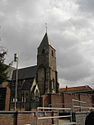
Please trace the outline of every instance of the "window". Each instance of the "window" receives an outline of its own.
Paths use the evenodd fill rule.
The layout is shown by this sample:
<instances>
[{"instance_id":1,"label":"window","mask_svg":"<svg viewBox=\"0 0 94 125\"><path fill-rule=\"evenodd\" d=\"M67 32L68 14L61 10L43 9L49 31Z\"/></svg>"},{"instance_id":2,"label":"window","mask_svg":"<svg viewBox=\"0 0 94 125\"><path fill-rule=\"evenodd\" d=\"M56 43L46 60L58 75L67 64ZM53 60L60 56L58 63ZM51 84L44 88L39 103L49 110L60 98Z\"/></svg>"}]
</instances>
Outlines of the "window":
<instances>
[{"instance_id":1,"label":"window","mask_svg":"<svg viewBox=\"0 0 94 125\"><path fill-rule=\"evenodd\" d=\"M52 52L52 57L54 54L53 53L53 49Z\"/></svg>"},{"instance_id":2,"label":"window","mask_svg":"<svg viewBox=\"0 0 94 125\"><path fill-rule=\"evenodd\" d=\"M12 102L15 102L15 98L14 99L13 97ZM16 103L17 101L19 99L16 99Z\"/></svg>"},{"instance_id":3,"label":"window","mask_svg":"<svg viewBox=\"0 0 94 125\"><path fill-rule=\"evenodd\" d=\"M26 98L24 97L22 97L22 102L26 102Z\"/></svg>"},{"instance_id":4,"label":"window","mask_svg":"<svg viewBox=\"0 0 94 125\"><path fill-rule=\"evenodd\" d=\"M45 49L43 49L42 52L43 55L45 53Z\"/></svg>"}]
</instances>

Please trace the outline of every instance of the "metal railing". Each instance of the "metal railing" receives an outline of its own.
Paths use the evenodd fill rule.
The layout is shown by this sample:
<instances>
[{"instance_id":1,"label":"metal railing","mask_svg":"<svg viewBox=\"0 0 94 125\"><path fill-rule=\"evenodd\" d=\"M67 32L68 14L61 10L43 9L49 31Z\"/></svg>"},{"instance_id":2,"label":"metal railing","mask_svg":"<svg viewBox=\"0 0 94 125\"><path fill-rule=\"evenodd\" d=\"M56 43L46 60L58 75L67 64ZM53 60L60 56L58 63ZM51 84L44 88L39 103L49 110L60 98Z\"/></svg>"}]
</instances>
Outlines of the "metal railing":
<instances>
[{"instance_id":1,"label":"metal railing","mask_svg":"<svg viewBox=\"0 0 94 125\"><path fill-rule=\"evenodd\" d=\"M58 119L59 120L61 118L70 118L70 122L68 123L64 123L61 125L74 125L77 123L75 122L71 122L73 121L72 116L72 115L74 112L78 112L83 113L84 112L88 112L91 110L89 109L94 109L94 107L90 107L92 106L86 103L88 102L81 101L74 99L72 99L72 103L70 104L71 106L71 108L66 107L68 108L64 108L60 107L62 108L53 107L51 106L55 106L57 104L51 105L53 104L50 105L51 107L38 107L37 110L37 125L38 125L38 121L40 120L51 119ZM39 115L39 111L40 109L40 113L45 112L46 112L47 109L47 112L56 112L57 114L57 116L46 116L48 117L44 116L40 117ZM64 115L60 116L59 112L65 112L63 111L68 112L70 112L70 115ZM59 122L57 122L57 125L59 125ZM59 104L62 105L64 104ZM48 111L49 110L51 111Z\"/></svg>"},{"instance_id":2,"label":"metal railing","mask_svg":"<svg viewBox=\"0 0 94 125\"><path fill-rule=\"evenodd\" d=\"M74 99L72 99L72 112L77 112L78 111L79 112L86 111L87 113L90 109L94 109L94 107L88 106L90 105L86 103L88 102L81 101ZM76 110L76 111L75 111L75 110Z\"/></svg>"},{"instance_id":3,"label":"metal railing","mask_svg":"<svg viewBox=\"0 0 94 125\"><path fill-rule=\"evenodd\" d=\"M37 120L36 125L38 125L38 121L40 120L49 119L58 119L57 121L57 125L59 125L59 117L60 118L70 118L70 122L68 123L66 123L66 125L74 125L77 123L73 122L72 121L72 109L70 108L62 108L48 107L38 107L37 110L37 116L36 114ZM39 117L39 113L43 113L44 111L45 113L48 112L52 113L50 112L57 113L57 115L56 116L52 115L54 116L49 116L45 117L47 116L43 117ZM60 116L59 113L61 111L63 111L64 113L65 110L70 112L70 115L64 115ZM43 111L38 111L40 110L45 110ZM48 111L49 109L51 111ZM46 109L47 111L45 111ZM64 124L64 125L65 125L65 124Z\"/></svg>"}]
</instances>

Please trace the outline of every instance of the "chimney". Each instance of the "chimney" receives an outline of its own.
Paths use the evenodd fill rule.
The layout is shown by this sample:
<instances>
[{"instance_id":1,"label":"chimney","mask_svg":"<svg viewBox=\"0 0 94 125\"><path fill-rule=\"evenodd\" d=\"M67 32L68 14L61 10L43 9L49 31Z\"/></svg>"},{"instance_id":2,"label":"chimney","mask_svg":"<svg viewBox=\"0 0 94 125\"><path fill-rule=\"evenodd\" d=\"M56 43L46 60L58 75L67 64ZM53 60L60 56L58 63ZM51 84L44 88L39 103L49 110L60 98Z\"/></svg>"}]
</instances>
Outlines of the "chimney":
<instances>
[{"instance_id":1,"label":"chimney","mask_svg":"<svg viewBox=\"0 0 94 125\"><path fill-rule=\"evenodd\" d=\"M68 88L68 87L66 84L66 92Z\"/></svg>"}]
</instances>

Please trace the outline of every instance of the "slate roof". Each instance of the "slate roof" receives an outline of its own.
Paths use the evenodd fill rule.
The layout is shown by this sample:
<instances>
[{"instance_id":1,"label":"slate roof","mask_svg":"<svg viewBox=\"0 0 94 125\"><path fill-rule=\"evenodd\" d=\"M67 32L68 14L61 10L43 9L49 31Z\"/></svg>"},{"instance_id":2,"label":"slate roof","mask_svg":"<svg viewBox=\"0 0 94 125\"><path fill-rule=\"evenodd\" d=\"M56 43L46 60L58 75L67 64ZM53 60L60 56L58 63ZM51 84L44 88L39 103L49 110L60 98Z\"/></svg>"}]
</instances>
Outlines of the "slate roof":
<instances>
[{"instance_id":1,"label":"slate roof","mask_svg":"<svg viewBox=\"0 0 94 125\"><path fill-rule=\"evenodd\" d=\"M34 78L36 74L37 68L37 66L30 66L32 67L23 68L18 70L18 79L21 80L32 78ZM14 70L13 73L12 80L15 80L16 72L16 70Z\"/></svg>"},{"instance_id":2,"label":"slate roof","mask_svg":"<svg viewBox=\"0 0 94 125\"><path fill-rule=\"evenodd\" d=\"M47 33L46 32L43 38L41 43L40 44L40 45L45 44L51 45L50 41L49 41Z\"/></svg>"}]
</instances>

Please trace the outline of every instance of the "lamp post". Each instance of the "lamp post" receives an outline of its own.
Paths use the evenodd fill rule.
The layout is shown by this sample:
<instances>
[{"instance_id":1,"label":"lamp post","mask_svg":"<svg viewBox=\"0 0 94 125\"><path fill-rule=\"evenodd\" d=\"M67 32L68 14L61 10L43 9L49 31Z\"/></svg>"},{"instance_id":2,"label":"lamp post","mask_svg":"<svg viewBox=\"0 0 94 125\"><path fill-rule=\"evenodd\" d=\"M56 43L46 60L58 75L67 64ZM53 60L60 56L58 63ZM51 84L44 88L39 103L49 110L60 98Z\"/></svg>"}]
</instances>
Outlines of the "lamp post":
<instances>
[{"instance_id":1,"label":"lamp post","mask_svg":"<svg viewBox=\"0 0 94 125\"><path fill-rule=\"evenodd\" d=\"M14 62L16 62L16 76L15 89L15 112L17 109L17 92L18 80L18 56L16 52L14 55Z\"/></svg>"}]
</instances>

